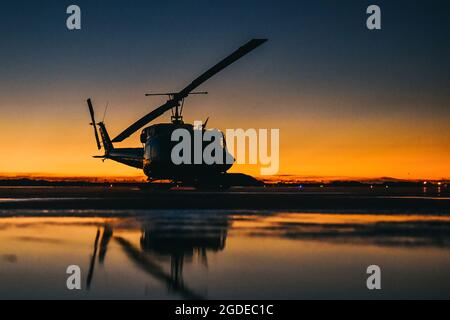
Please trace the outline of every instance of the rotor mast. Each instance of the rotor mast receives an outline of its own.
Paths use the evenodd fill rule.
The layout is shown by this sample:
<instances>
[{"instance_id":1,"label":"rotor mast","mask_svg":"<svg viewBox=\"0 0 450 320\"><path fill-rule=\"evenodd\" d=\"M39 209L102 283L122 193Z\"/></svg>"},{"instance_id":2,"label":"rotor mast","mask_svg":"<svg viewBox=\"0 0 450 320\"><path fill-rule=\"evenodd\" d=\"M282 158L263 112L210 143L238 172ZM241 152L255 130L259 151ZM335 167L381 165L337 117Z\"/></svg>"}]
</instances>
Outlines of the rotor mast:
<instances>
[{"instance_id":1,"label":"rotor mast","mask_svg":"<svg viewBox=\"0 0 450 320\"><path fill-rule=\"evenodd\" d=\"M181 99L177 105L172 108L172 115L171 120L173 124L184 124L182 114L184 103L185 98L190 95L206 95L209 93L205 91L200 91L202 92L193 92L189 93L186 97ZM170 93L148 93L144 95L148 97L157 96L168 96L170 100L174 100L176 95L179 93L168 92Z\"/></svg>"}]
</instances>

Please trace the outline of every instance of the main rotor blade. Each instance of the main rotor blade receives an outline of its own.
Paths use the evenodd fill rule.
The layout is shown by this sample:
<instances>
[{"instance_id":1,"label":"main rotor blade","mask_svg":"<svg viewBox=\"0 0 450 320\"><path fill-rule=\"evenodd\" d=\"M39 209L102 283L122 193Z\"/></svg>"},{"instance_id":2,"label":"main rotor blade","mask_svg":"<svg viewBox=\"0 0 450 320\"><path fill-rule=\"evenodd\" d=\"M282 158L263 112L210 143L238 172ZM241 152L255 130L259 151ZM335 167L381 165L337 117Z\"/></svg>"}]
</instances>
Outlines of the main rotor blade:
<instances>
[{"instance_id":1,"label":"main rotor blade","mask_svg":"<svg viewBox=\"0 0 450 320\"><path fill-rule=\"evenodd\" d=\"M174 100L168 100L165 104L159 107L140 119L134 123L112 140L113 143L120 142L124 140L145 125L150 122L157 118L167 111L178 105L178 101Z\"/></svg>"},{"instance_id":2,"label":"main rotor blade","mask_svg":"<svg viewBox=\"0 0 450 320\"><path fill-rule=\"evenodd\" d=\"M221 61L198 77L182 90L174 95L173 99L169 100L163 105L151 112L134 123L112 140L112 142L120 142L127 138L132 134L151 121L152 121L170 109L179 105L180 101L188 96L190 92L191 92L206 81L239 59L267 41L267 39L252 39L244 45L222 60Z\"/></svg>"},{"instance_id":3,"label":"main rotor blade","mask_svg":"<svg viewBox=\"0 0 450 320\"><path fill-rule=\"evenodd\" d=\"M214 66L205 72L193 81L175 97L181 100L186 97L189 93L195 89L203 83L230 65L261 45L267 41L267 39L252 39L244 45L225 58Z\"/></svg>"},{"instance_id":4,"label":"main rotor blade","mask_svg":"<svg viewBox=\"0 0 450 320\"><path fill-rule=\"evenodd\" d=\"M88 99L87 102L89 109L92 123L90 124L93 126L94 130L94 132L98 149L99 151L101 148L101 146L98 133L97 131L95 119L93 106L92 105L91 99Z\"/></svg>"}]
</instances>

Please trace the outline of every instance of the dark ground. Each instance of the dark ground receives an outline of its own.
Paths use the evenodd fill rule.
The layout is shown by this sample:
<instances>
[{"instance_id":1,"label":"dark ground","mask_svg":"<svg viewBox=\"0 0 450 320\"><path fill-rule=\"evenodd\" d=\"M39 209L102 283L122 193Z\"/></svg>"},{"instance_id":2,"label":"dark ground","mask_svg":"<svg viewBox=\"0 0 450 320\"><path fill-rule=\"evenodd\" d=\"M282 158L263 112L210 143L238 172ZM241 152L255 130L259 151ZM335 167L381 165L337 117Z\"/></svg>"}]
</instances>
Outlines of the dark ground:
<instances>
[{"instance_id":1,"label":"dark ground","mask_svg":"<svg viewBox=\"0 0 450 320\"><path fill-rule=\"evenodd\" d=\"M347 186L335 187L326 186L322 187L274 187L234 188L227 191L200 191L184 189L166 190L158 190L144 189L140 186L125 186L111 187L91 186L61 187L0 187L0 210L19 209L194 209L272 209L337 212L386 212L450 214L450 193L448 187L405 187L365 186L351 187Z\"/></svg>"}]
</instances>

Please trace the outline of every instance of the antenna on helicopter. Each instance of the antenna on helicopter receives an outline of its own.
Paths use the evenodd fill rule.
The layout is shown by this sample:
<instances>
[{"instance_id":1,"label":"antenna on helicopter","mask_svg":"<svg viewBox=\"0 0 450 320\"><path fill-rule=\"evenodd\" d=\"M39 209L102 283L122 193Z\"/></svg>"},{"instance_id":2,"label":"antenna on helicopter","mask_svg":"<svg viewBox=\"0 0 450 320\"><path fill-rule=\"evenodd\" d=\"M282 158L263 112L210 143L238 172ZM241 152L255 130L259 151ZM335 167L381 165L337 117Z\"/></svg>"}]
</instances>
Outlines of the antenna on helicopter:
<instances>
[{"instance_id":1,"label":"antenna on helicopter","mask_svg":"<svg viewBox=\"0 0 450 320\"><path fill-rule=\"evenodd\" d=\"M102 120L103 124L104 123L108 109L109 105L109 101L107 101L104 112Z\"/></svg>"},{"instance_id":2,"label":"antenna on helicopter","mask_svg":"<svg viewBox=\"0 0 450 320\"><path fill-rule=\"evenodd\" d=\"M203 127L203 130L205 130L209 121L210 118L208 117L205 121L202 127Z\"/></svg>"}]
</instances>

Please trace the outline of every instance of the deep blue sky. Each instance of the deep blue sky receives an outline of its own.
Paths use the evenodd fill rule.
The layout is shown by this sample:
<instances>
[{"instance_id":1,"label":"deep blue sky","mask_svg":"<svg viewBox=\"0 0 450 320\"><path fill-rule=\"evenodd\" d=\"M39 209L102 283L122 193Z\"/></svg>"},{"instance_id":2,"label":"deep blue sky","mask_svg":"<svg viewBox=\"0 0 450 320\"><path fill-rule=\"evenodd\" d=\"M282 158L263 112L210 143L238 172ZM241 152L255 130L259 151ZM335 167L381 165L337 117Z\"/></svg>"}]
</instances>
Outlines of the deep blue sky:
<instances>
[{"instance_id":1,"label":"deep blue sky","mask_svg":"<svg viewBox=\"0 0 450 320\"><path fill-rule=\"evenodd\" d=\"M108 84L121 86L127 83L154 85L160 89L177 89L231 50L252 37L267 37L271 41L265 49L265 59L251 59L237 69L233 76L224 77L224 81L232 81L246 73L251 80L259 79L265 87L289 95L293 89L314 92L323 90L360 92L364 94L376 92L401 98L404 93L413 91L448 99L450 57L450 3L446 1L247 1L19 1L2 1L0 13L1 65L0 87L35 94L46 87L71 88L108 87ZM374 2L382 7L383 31L371 32L365 28L365 8ZM82 32L69 32L65 27L65 8L72 3L82 7ZM442 105L435 104L433 108L442 109ZM261 80L261 74L268 76Z\"/></svg>"}]
</instances>

